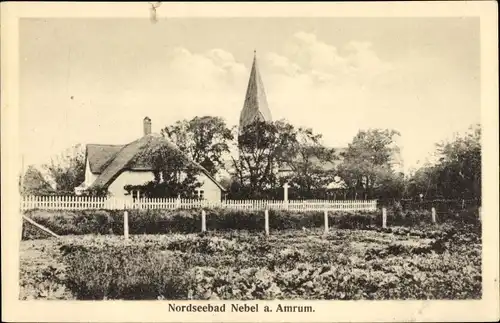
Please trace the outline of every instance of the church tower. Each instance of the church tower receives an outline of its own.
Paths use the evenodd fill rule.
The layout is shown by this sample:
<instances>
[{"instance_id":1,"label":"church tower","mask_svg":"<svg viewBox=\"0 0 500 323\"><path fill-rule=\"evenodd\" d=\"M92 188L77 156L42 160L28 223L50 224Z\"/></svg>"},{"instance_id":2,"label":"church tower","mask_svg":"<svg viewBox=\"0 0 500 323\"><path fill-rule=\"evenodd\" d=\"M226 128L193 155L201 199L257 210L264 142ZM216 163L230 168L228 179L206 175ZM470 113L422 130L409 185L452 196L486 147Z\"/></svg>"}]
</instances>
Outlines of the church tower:
<instances>
[{"instance_id":1,"label":"church tower","mask_svg":"<svg viewBox=\"0 0 500 323\"><path fill-rule=\"evenodd\" d=\"M240 133L243 128L258 119L262 121L272 121L271 113L269 109L263 83L259 71L256 56L256 51L254 51L254 56L253 63L250 75L246 94L243 108L240 115L239 127Z\"/></svg>"}]
</instances>

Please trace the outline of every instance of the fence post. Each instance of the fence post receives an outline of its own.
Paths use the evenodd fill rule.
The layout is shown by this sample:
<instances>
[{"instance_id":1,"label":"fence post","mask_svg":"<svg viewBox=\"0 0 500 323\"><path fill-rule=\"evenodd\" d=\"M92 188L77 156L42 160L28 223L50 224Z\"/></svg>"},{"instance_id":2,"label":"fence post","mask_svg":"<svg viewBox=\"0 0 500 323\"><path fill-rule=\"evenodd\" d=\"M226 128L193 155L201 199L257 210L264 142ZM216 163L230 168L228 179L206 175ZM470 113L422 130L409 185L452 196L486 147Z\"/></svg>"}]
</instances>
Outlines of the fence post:
<instances>
[{"instance_id":1,"label":"fence post","mask_svg":"<svg viewBox=\"0 0 500 323\"><path fill-rule=\"evenodd\" d=\"M382 209L382 228L386 228L387 226L387 212L385 207L383 208Z\"/></svg>"},{"instance_id":2,"label":"fence post","mask_svg":"<svg viewBox=\"0 0 500 323\"><path fill-rule=\"evenodd\" d=\"M432 223L436 223L436 211L435 207L432 207L431 209L432 219Z\"/></svg>"},{"instance_id":3,"label":"fence post","mask_svg":"<svg viewBox=\"0 0 500 323\"><path fill-rule=\"evenodd\" d=\"M462 209L465 209L465 201L466 200L462 199Z\"/></svg>"},{"instance_id":4,"label":"fence post","mask_svg":"<svg viewBox=\"0 0 500 323\"><path fill-rule=\"evenodd\" d=\"M328 212L326 209L324 212L324 227L325 225L324 233L327 234L328 234L329 229L328 218Z\"/></svg>"},{"instance_id":5,"label":"fence post","mask_svg":"<svg viewBox=\"0 0 500 323\"><path fill-rule=\"evenodd\" d=\"M478 213L479 219L482 223L482 217L481 206L478 207Z\"/></svg>"},{"instance_id":6,"label":"fence post","mask_svg":"<svg viewBox=\"0 0 500 323\"><path fill-rule=\"evenodd\" d=\"M267 237L269 234L269 213L268 209L265 209L265 233Z\"/></svg>"},{"instance_id":7,"label":"fence post","mask_svg":"<svg viewBox=\"0 0 500 323\"><path fill-rule=\"evenodd\" d=\"M24 221L22 212L24 211L21 211L20 218L20 222L19 235L20 236L19 239L21 242L23 238L23 227Z\"/></svg>"},{"instance_id":8,"label":"fence post","mask_svg":"<svg viewBox=\"0 0 500 323\"><path fill-rule=\"evenodd\" d=\"M206 231L206 214L205 210L202 210L201 215L201 231L204 232Z\"/></svg>"},{"instance_id":9,"label":"fence post","mask_svg":"<svg viewBox=\"0 0 500 323\"><path fill-rule=\"evenodd\" d=\"M129 236L129 232L128 217L128 212L126 209L124 212L124 234L125 240L128 240Z\"/></svg>"},{"instance_id":10,"label":"fence post","mask_svg":"<svg viewBox=\"0 0 500 323\"><path fill-rule=\"evenodd\" d=\"M284 201L285 207L288 211L288 190L289 186L288 183L286 183L283 185L284 191Z\"/></svg>"}]
</instances>

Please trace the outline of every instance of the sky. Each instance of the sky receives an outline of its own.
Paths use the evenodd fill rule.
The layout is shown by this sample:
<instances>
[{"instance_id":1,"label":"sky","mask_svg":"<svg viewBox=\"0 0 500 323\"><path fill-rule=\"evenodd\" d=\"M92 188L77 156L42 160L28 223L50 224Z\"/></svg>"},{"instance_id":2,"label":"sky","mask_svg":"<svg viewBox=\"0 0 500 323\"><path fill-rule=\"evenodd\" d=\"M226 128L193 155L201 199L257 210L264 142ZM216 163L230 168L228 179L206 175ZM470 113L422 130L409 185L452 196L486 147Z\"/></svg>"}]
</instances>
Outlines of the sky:
<instances>
[{"instance_id":1,"label":"sky","mask_svg":"<svg viewBox=\"0 0 500 323\"><path fill-rule=\"evenodd\" d=\"M25 164L41 164L75 144L125 144L142 136L142 120L146 115L151 118L154 133L177 120L207 115L220 116L230 125L236 125L242 108L252 61L255 49L273 120L285 119L296 126L306 126L323 135L323 144L333 147L346 146L360 129L387 128L400 131L399 141L406 170L422 165L435 150L435 144L480 121L480 34L478 18L338 18L162 18L155 24L147 19L22 19L20 23L20 148Z\"/></svg>"}]
</instances>

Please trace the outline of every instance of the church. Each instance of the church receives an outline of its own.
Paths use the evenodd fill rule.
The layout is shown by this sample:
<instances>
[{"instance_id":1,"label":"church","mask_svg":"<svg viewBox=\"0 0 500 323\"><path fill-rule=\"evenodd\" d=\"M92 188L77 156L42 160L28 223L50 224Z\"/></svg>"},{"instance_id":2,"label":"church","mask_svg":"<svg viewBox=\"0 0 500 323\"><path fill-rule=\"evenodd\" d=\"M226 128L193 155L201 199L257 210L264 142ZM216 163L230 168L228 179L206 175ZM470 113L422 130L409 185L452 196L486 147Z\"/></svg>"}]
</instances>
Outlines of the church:
<instances>
[{"instance_id":1,"label":"church","mask_svg":"<svg viewBox=\"0 0 500 323\"><path fill-rule=\"evenodd\" d=\"M243 107L240 114L239 125L240 133L242 129L256 120L271 122L273 121L271 111L268 104L266 93L259 69L256 52L254 50L254 56ZM347 147L331 147L335 150L336 159L326 163L322 163L317 159L312 159L311 162L322 168L326 171L330 171L336 168L343 158L343 153L347 151ZM402 160L400 154L395 154L392 158L391 167L397 171L402 171ZM343 181L337 176L334 181L328 185L328 189L339 189L343 187ZM284 176L292 171L290 167L284 166L277 171L283 176Z\"/></svg>"},{"instance_id":2,"label":"church","mask_svg":"<svg viewBox=\"0 0 500 323\"><path fill-rule=\"evenodd\" d=\"M245 98L243 108L240 115L239 126L240 131L246 126L257 120L271 122L272 118L268 104L266 94L257 63L256 51L254 51L254 57L249 79Z\"/></svg>"},{"instance_id":3,"label":"church","mask_svg":"<svg viewBox=\"0 0 500 323\"><path fill-rule=\"evenodd\" d=\"M254 50L254 56L246 93L243 107L240 114L239 125L239 129L240 131L256 120L268 122L272 122L272 115L268 103L265 89L259 69L256 52ZM331 170L337 165L341 157L341 153L345 151L345 146L340 148L335 148L336 155L339 157L336 161L321 165L326 170ZM291 172L291 168L287 167L282 167L277 171L283 176ZM340 184L332 183L331 188L338 188Z\"/></svg>"}]
</instances>

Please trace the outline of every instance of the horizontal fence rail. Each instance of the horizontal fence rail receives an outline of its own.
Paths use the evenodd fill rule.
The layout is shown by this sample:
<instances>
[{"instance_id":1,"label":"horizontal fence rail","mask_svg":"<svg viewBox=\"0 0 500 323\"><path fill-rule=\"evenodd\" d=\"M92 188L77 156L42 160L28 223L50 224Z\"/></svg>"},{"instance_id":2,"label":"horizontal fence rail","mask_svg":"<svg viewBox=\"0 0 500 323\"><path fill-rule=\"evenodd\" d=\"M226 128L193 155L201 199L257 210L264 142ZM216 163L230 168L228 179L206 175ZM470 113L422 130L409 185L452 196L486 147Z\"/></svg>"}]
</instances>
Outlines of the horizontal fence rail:
<instances>
[{"instance_id":1,"label":"horizontal fence rail","mask_svg":"<svg viewBox=\"0 0 500 323\"><path fill-rule=\"evenodd\" d=\"M219 208L239 210L261 210L266 209L300 211L377 211L377 200L348 200L344 201L334 200L294 200L286 201L264 200L232 200L216 201L192 199L160 198L146 198L134 201L125 199L98 197L64 196L26 196L21 198L21 211L34 209L55 210L78 210L101 209L115 210L134 209L187 209L210 208Z\"/></svg>"}]
</instances>

